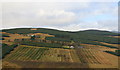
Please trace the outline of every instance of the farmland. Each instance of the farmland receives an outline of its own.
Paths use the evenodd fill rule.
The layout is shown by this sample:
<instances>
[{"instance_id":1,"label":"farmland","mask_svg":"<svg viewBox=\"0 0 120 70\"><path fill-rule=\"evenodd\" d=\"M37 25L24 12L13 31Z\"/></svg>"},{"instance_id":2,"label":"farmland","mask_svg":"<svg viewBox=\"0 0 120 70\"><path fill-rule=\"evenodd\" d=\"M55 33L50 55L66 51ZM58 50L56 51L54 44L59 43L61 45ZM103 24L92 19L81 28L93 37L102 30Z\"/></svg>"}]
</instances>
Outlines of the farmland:
<instances>
[{"instance_id":1,"label":"farmland","mask_svg":"<svg viewBox=\"0 0 120 70\"><path fill-rule=\"evenodd\" d=\"M83 63L96 64L110 64L108 59L107 61L105 57L106 56L102 55L106 53L102 53L99 51L87 49L79 49L78 53L77 53L80 59ZM83 53L84 53L84 54L83 55Z\"/></svg>"},{"instance_id":2,"label":"farmland","mask_svg":"<svg viewBox=\"0 0 120 70\"><path fill-rule=\"evenodd\" d=\"M13 29L9 30L4 30L2 38L4 38L2 41L3 46L2 47L3 52L4 50L3 67L6 68L48 68L118 68L118 56L115 55L110 53L105 52L105 51L112 52L116 52L117 49L118 51L118 45L117 38L111 37L107 37L109 36L116 35L118 34L108 32L106 31L90 31L72 32L60 31L49 29L32 29L34 30L28 29ZM72 45L72 49L71 47Z\"/></svg>"},{"instance_id":3,"label":"farmland","mask_svg":"<svg viewBox=\"0 0 120 70\"><path fill-rule=\"evenodd\" d=\"M41 47L35 48L37 47L33 48L35 47L27 47L24 45L25 46L20 46L17 48L16 49L15 51L14 51L4 59L7 60L13 60L28 61L34 61L49 62L74 62L71 57L70 52L71 50L64 49L60 49L46 48Z\"/></svg>"},{"instance_id":4,"label":"farmland","mask_svg":"<svg viewBox=\"0 0 120 70\"><path fill-rule=\"evenodd\" d=\"M19 65L22 66L22 63L26 63L29 62L27 63L31 62L36 64L36 62L38 63L42 62L44 66L44 63L49 64L50 62L50 64L54 62L55 64L58 63L56 64L60 63L76 63L86 65L90 65L90 67L94 67L92 66L97 65L101 67L101 65L104 65L104 67L108 67L112 66L114 67L112 68L117 67L117 63L114 62L112 63L110 60L112 59L107 57L112 56L104 52L98 51L94 49L86 49L88 48L77 49L77 51L73 49L69 49L53 48L40 47L36 47L30 46L22 45L18 47L14 50L16 51L11 52L11 54L7 55L5 59L2 61L14 62L16 64L20 64L17 62L23 62ZM114 60L117 61L117 57L113 56L111 57L114 57ZM39 66L42 64L37 64L39 68ZM23 67L28 67L25 65L23 65ZM58 65L59 67L62 65ZM114 65L112 64L114 63ZM73 65L74 68L74 64ZM78 67L80 67L79 65Z\"/></svg>"}]
</instances>

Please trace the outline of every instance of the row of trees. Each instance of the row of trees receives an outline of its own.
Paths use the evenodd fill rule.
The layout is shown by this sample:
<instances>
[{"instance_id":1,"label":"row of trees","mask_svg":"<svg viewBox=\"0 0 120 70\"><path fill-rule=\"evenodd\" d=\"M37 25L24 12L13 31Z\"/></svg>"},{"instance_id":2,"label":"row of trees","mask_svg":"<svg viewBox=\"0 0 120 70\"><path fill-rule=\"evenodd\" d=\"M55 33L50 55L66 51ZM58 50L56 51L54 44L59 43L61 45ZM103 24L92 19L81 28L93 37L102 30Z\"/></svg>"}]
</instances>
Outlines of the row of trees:
<instances>
[{"instance_id":1,"label":"row of trees","mask_svg":"<svg viewBox=\"0 0 120 70\"><path fill-rule=\"evenodd\" d=\"M47 43L51 43L63 45L74 45L74 43L78 43L73 41L73 40L68 41L70 42L66 41L62 41L52 40L48 40L42 39L44 40L37 38L36 39L33 35L30 39L23 39L25 38L21 39L15 39L14 42L19 43L23 41L26 42L24 41L28 42L29 41L34 42ZM79 42L78 44L80 44Z\"/></svg>"},{"instance_id":2,"label":"row of trees","mask_svg":"<svg viewBox=\"0 0 120 70\"><path fill-rule=\"evenodd\" d=\"M118 56L120 56L120 50L116 50L115 52L111 51L105 51L105 52Z\"/></svg>"},{"instance_id":3,"label":"row of trees","mask_svg":"<svg viewBox=\"0 0 120 70\"><path fill-rule=\"evenodd\" d=\"M8 37L10 36L6 34L2 34L2 37Z\"/></svg>"},{"instance_id":4,"label":"row of trees","mask_svg":"<svg viewBox=\"0 0 120 70\"><path fill-rule=\"evenodd\" d=\"M14 45L9 45L2 43L2 47L0 47L2 50L2 58L3 58L13 50L15 49L13 48L15 48L19 45L13 44Z\"/></svg>"},{"instance_id":5,"label":"row of trees","mask_svg":"<svg viewBox=\"0 0 120 70\"><path fill-rule=\"evenodd\" d=\"M33 46L44 47L57 48L61 48L63 46L60 44L54 43L50 43L40 42L28 41L20 41L22 42L18 42L23 45Z\"/></svg>"}]
</instances>

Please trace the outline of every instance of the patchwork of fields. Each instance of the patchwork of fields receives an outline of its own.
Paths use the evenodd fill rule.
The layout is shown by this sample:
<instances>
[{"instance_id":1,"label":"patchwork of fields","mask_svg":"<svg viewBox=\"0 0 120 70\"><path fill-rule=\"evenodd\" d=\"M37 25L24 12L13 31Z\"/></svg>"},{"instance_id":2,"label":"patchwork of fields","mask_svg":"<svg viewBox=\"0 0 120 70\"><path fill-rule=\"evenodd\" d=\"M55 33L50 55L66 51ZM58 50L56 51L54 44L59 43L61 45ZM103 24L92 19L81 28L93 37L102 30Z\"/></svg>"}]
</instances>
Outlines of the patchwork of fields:
<instances>
[{"instance_id":1,"label":"patchwork of fields","mask_svg":"<svg viewBox=\"0 0 120 70\"><path fill-rule=\"evenodd\" d=\"M35 30L25 29L27 30L22 29L18 30L19 31L12 29L14 30L2 32L3 35L0 41L2 41L2 51L4 48L4 58L2 55L2 63L3 61L2 67L5 68L118 68L118 57L120 56L118 52L119 52L117 38L119 37L110 37L113 35L117 35L112 33L101 31L92 31L71 32L67 32L52 30L49 31L49 29L47 30L42 29L44 30L39 29ZM107 53L107 52L111 52L112 53ZM67 48L65 47L63 46L67 46ZM71 47L72 45L72 49Z\"/></svg>"},{"instance_id":2,"label":"patchwork of fields","mask_svg":"<svg viewBox=\"0 0 120 70\"><path fill-rule=\"evenodd\" d=\"M76 50L74 49L70 49L54 48L38 47L30 46L22 45L16 48L15 49L15 50L10 53L12 54L7 55L3 61L3 66L4 64L5 66L4 62L5 63L4 61L10 62L20 66L17 67L23 66L21 67L28 67L32 65L27 66L27 63L37 64L37 67L46 66L46 64L50 64L52 63L54 68L55 64L59 64L58 65L59 68L62 64L60 66L60 63L63 63L64 66L61 67L63 67L67 64L69 63L72 64L72 67L77 67L74 65L78 65L78 67L80 67L79 65L82 64L83 65L82 67L89 67L87 66L92 67L94 67L94 65L98 65L100 67L113 67L111 68L117 67L117 63L111 62L111 59L107 58L109 55L109 57L112 56L107 54L107 53L99 51L94 49L82 48L77 48ZM113 56L115 61L117 62L117 57ZM31 66L34 67L34 66L35 65ZM74 64L75 63L77 64Z\"/></svg>"},{"instance_id":3,"label":"patchwork of fields","mask_svg":"<svg viewBox=\"0 0 120 70\"><path fill-rule=\"evenodd\" d=\"M71 49L72 50L64 49L50 48L38 47L38 48L33 46L33 47L19 46L18 49L17 47L15 51L14 51L4 59L10 61L8 60L13 60L28 61L34 61L49 62L74 62L71 57L72 57L71 54L71 53L75 52ZM73 55L75 56L74 53Z\"/></svg>"}]
</instances>

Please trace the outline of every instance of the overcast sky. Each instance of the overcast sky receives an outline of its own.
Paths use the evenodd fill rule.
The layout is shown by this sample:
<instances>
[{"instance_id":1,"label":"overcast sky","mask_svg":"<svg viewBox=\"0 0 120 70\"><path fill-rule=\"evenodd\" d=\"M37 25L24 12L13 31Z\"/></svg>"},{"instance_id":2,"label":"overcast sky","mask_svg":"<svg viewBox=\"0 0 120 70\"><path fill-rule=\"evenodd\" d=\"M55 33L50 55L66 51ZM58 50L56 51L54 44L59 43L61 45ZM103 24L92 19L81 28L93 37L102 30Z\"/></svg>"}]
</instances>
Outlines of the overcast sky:
<instances>
[{"instance_id":1,"label":"overcast sky","mask_svg":"<svg viewBox=\"0 0 120 70\"><path fill-rule=\"evenodd\" d=\"M117 31L118 29L118 2L95 2L91 1L89 2L6 2L2 3L2 29L9 28L15 28L26 27L39 28L39 27L51 28L68 31L74 31L90 29L97 29L102 30Z\"/></svg>"}]
</instances>

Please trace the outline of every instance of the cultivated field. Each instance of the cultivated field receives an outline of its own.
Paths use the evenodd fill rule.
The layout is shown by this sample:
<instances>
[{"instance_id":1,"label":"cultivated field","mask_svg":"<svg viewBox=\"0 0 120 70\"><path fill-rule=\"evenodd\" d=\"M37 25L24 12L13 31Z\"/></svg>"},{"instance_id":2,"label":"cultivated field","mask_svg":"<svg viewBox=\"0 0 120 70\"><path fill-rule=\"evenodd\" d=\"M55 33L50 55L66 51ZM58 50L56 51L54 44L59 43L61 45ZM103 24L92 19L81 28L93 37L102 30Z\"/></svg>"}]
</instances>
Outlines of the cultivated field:
<instances>
[{"instance_id":1,"label":"cultivated field","mask_svg":"<svg viewBox=\"0 0 120 70\"><path fill-rule=\"evenodd\" d=\"M106 67L105 68L109 67L111 68L115 68L117 67L117 63L118 61L117 56L106 53L99 50L91 49L93 48L89 48L83 47L85 48L70 49L54 48L39 47L31 46L22 45L18 47L8 55L7 55L3 61L4 66L5 65L4 61L7 61L7 63L14 63L13 65L20 67L22 66L23 67L27 67L29 68L30 66L34 67L33 63L34 64L38 67L49 67L49 66L46 65L52 65L51 67L55 67L56 64L57 66L56 67L65 67L67 65L69 67L82 67L80 66L85 67L95 68L96 66L101 68L102 66L102 68ZM114 58L114 62L113 60ZM31 62L32 64L30 64Z\"/></svg>"},{"instance_id":2,"label":"cultivated field","mask_svg":"<svg viewBox=\"0 0 120 70\"><path fill-rule=\"evenodd\" d=\"M82 44L80 45L85 47L83 48L89 49L93 49L99 51L114 51L118 49L112 48L111 48L103 46L97 45L86 44Z\"/></svg>"},{"instance_id":3,"label":"cultivated field","mask_svg":"<svg viewBox=\"0 0 120 70\"><path fill-rule=\"evenodd\" d=\"M13 66L14 64L17 67L27 67L29 68L30 66L34 67L38 66L36 67L46 67L48 65L49 67L49 64L52 65L53 68L54 66L58 65L58 67L62 67L60 66L65 67L65 66L72 67L70 66L75 67L85 67L83 68L87 67L86 65L82 64L81 63L81 62L76 54L75 50L71 49L68 49L54 48L38 47L32 46L28 46L22 45L18 47L8 55L7 55L3 61L3 65L4 65L3 67L7 66L6 65L7 63L9 67L11 62ZM32 65L34 64L37 66ZM31 63L33 64L30 64ZM80 65L82 66L79 66Z\"/></svg>"},{"instance_id":4,"label":"cultivated field","mask_svg":"<svg viewBox=\"0 0 120 70\"><path fill-rule=\"evenodd\" d=\"M34 61L49 62L76 62L77 61L76 58L72 58L75 57L77 57L75 54L74 50L63 49L57 48L51 48L39 47L29 46L21 45L23 46L19 46L19 47L14 50L16 51L11 52L11 55L10 53L7 57L6 55L5 61L6 60L10 61L8 60L13 60L28 61Z\"/></svg>"},{"instance_id":5,"label":"cultivated field","mask_svg":"<svg viewBox=\"0 0 120 70\"><path fill-rule=\"evenodd\" d=\"M2 54L3 52L2 59L2 63L3 61L2 67L5 68L118 68L118 57L120 54L118 53L120 50L118 50L118 45L119 45L118 41L119 35L116 33L112 33L108 31L91 30L79 31L75 32L61 31L52 29L40 28L19 28L17 29L9 29L1 30L4 32L0 32L1 34L0 38L1 37L0 41L2 45Z\"/></svg>"}]
</instances>

